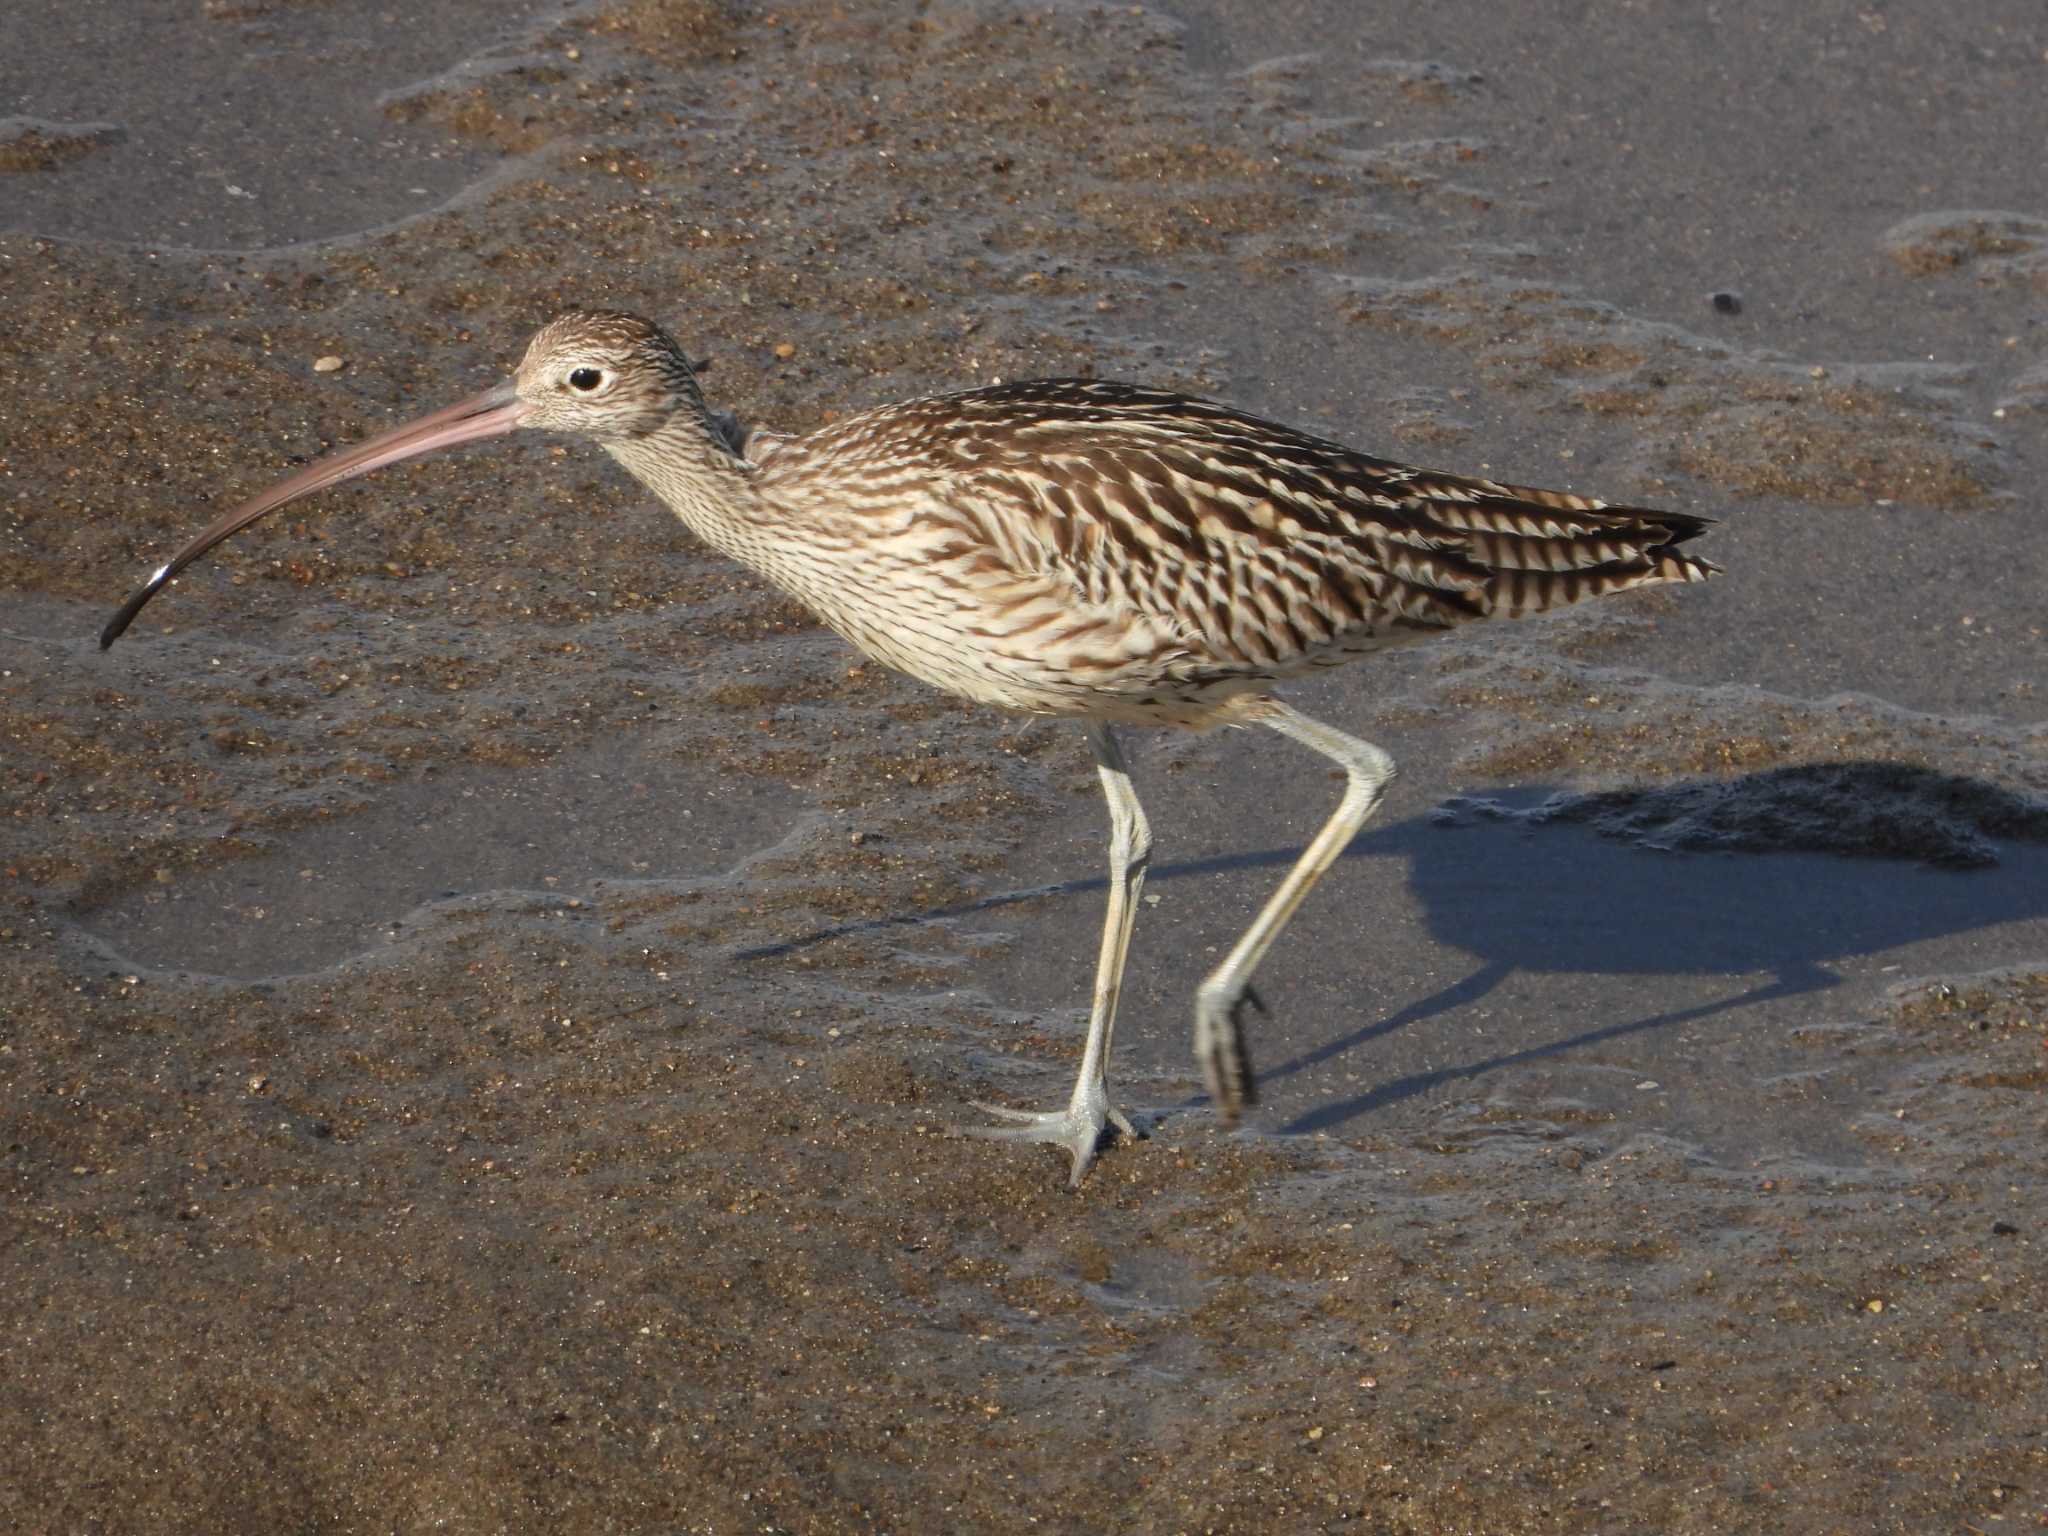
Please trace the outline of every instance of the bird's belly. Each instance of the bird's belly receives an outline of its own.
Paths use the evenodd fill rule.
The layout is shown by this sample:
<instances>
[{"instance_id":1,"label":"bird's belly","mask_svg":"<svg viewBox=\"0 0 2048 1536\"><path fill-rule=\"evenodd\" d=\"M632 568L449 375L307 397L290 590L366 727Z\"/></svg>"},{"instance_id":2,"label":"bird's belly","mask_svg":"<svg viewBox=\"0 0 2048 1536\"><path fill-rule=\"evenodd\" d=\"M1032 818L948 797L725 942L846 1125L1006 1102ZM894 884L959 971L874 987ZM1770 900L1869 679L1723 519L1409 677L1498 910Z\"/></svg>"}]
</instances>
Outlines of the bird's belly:
<instances>
[{"instance_id":1,"label":"bird's belly","mask_svg":"<svg viewBox=\"0 0 2048 1536\"><path fill-rule=\"evenodd\" d=\"M1187 688L1173 674L1173 662L1181 653L1172 638L1144 624L1078 613L1067 603L1040 618L1026 606L958 602L936 586L913 593L843 588L813 605L828 625L868 657L959 697L1014 712L1154 724L1195 724L1214 707L1206 700L1219 690L1209 685ZM1225 695L1244 691L1242 686L1220 690Z\"/></svg>"},{"instance_id":2,"label":"bird's belly","mask_svg":"<svg viewBox=\"0 0 2048 1536\"><path fill-rule=\"evenodd\" d=\"M871 560L859 571L777 573L783 583L860 651L884 664L963 698L1011 711L1123 723L1201 728L1235 719L1247 697L1265 696L1276 682L1406 638L1377 623L1325 636L1305 650L1282 642L1280 633L1208 633L1115 590L1084 592L1053 574L1006 572L973 580L941 563Z\"/></svg>"},{"instance_id":3,"label":"bird's belly","mask_svg":"<svg viewBox=\"0 0 2048 1536\"><path fill-rule=\"evenodd\" d=\"M1127 694L1136 678L1086 677L1045 658L1021 654L963 626L906 622L875 626L841 614L830 621L834 629L871 658L946 691L981 704L1027 713L1093 716L1101 710L1103 697Z\"/></svg>"},{"instance_id":4,"label":"bird's belly","mask_svg":"<svg viewBox=\"0 0 2048 1536\"><path fill-rule=\"evenodd\" d=\"M1276 678L1307 669L1303 665L1278 669L1240 663L1198 663L1177 646L1137 629L1110 635L1043 636L1044 645L1018 644L1014 637L992 636L974 624L934 615L912 622L899 613L887 624L865 622L861 615L842 611L826 617L831 627L866 655L887 666L970 701L1015 712L1136 725L1204 729L1234 719L1244 698L1266 696Z\"/></svg>"}]
</instances>

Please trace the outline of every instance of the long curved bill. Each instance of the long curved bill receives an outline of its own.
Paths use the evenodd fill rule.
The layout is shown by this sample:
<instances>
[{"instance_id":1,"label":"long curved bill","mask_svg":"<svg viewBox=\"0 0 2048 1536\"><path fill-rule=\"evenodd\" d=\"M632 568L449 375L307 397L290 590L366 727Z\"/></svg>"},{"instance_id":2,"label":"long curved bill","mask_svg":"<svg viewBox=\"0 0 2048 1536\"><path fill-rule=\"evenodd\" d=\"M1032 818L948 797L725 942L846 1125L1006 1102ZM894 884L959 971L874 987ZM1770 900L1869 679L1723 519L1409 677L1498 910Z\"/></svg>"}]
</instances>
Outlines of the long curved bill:
<instances>
[{"instance_id":1,"label":"long curved bill","mask_svg":"<svg viewBox=\"0 0 2048 1536\"><path fill-rule=\"evenodd\" d=\"M218 519L183 546L123 603L100 633L100 648L105 651L127 629L145 605L191 563L218 544L282 506L315 491L401 461L457 445L507 433L520 426L525 408L509 382L321 459Z\"/></svg>"}]
</instances>

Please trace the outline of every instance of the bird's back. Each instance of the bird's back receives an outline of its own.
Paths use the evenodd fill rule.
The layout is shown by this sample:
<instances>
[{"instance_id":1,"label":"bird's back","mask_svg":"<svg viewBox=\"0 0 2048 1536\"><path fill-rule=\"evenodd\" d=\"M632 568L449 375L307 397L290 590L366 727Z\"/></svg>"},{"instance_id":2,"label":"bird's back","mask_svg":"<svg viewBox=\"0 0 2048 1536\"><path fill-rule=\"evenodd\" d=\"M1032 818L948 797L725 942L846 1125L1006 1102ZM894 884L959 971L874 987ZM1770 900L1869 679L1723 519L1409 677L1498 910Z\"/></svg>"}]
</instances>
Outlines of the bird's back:
<instances>
[{"instance_id":1,"label":"bird's back","mask_svg":"<svg viewBox=\"0 0 2048 1536\"><path fill-rule=\"evenodd\" d=\"M841 595L841 604L889 606L914 587L914 622L939 622L954 670L983 664L1044 675L1061 686L1038 703L980 693L900 657L883 657L955 690L1021 708L1190 723L1234 694L1262 690L1271 680L1475 619L1529 615L1634 586L1703 580L1718 568L1679 547L1705 529L1703 519L1395 464L1204 399L1093 380L1043 380L929 397L862 413L763 453L760 486L810 533L850 557L869 591ZM825 615L870 650L882 651L828 610Z\"/></svg>"}]
</instances>

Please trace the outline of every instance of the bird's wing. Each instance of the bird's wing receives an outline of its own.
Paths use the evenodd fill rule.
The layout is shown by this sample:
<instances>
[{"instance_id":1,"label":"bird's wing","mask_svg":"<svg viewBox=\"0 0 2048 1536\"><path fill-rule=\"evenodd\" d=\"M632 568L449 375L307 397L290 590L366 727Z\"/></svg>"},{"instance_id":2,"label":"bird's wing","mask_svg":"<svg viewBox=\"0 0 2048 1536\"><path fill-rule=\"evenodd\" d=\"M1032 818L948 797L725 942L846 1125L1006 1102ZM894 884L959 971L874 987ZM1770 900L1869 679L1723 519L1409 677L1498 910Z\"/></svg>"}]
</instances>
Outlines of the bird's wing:
<instances>
[{"instance_id":1,"label":"bird's wing","mask_svg":"<svg viewBox=\"0 0 2048 1536\"><path fill-rule=\"evenodd\" d=\"M1205 400L1092 381L1047 381L946 398L943 427L920 446L923 462L946 465L947 503L976 522L979 539L1012 570L1063 573L1090 604L1129 608L1178 632L1201 661L1280 668L1322 651L1483 618L1531 614L1637 584L1705 579L1716 567L1676 547L1705 529L1701 519L1390 463Z\"/></svg>"}]
</instances>

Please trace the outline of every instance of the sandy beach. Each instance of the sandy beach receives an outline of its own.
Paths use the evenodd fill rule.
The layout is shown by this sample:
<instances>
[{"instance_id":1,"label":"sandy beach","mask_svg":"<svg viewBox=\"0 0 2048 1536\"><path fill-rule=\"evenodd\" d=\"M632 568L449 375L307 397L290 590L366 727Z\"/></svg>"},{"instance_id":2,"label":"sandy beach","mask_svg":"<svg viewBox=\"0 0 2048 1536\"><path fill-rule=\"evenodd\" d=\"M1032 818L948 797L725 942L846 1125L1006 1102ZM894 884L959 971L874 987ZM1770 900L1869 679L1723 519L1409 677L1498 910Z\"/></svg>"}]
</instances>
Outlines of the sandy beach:
<instances>
[{"instance_id":1,"label":"sandy beach","mask_svg":"<svg viewBox=\"0 0 2048 1536\"><path fill-rule=\"evenodd\" d=\"M1991 1532L2048 1529L2048 687L2048 20L2035 4L1604 7L1028 0L455 0L405 16L362 0L21 0L0 33L0 1475L0 1527L27 1532ZM294 505L193 566L104 654L99 625L190 532L311 457L497 382L544 319L581 304L653 315L703 358L713 405L792 432L911 394L1042 375L1122 378L1209 395L1389 458L1711 517L1716 581L1458 633L1320 675L1287 696L1394 754L1402 776L1260 972L1259 1107L1225 1133L1190 1058L1191 994L1337 800L1329 765L1264 732L1129 735L1156 841L1111 1074L1138 1125L1073 1193L1054 1151L961 1139L975 1100L1051 1106L1075 1070L1104 895L1106 813L1079 729L972 709L864 660L787 598L707 550L590 445L529 435L394 469Z\"/></svg>"}]
</instances>

